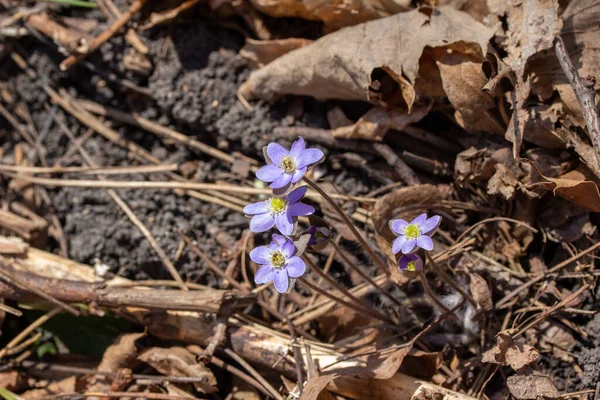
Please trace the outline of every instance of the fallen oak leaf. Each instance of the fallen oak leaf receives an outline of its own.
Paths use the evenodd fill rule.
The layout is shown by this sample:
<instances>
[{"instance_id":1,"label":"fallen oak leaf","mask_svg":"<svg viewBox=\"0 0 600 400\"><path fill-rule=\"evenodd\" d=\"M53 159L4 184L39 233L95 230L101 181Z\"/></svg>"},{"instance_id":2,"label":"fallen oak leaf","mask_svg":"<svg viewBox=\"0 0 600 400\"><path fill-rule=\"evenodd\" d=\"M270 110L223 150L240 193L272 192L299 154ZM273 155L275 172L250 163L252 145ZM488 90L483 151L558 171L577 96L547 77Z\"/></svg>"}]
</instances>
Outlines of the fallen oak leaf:
<instances>
[{"instance_id":1,"label":"fallen oak leaf","mask_svg":"<svg viewBox=\"0 0 600 400\"><path fill-rule=\"evenodd\" d=\"M251 74L248 80L239 89L241 95L248 99L255 98L271 100L283 94L306 95L319 99L362 100L388 108L405 104L410 110L417 96L425 96L442 93L441 80L429 74L431 67L437 75L434 59L427 59L427 74L419 74L421 58L424 50L440 47L461 51L467 48L473 52L484 53L494 31L473 20L470 16L451 7L436 8L422 7L412 11L395 15L341 30L325 36L305 47L290 52ZM419 93L415 89L417 77L426 76L432 82L419 84Z\"/></svg>"},{"instance_id":2,"label":"fallen oak leaf","mask_svg":"<svg viewBox=\"0 0 600 400\"><path fill-rule=\"evenodd\" d=\"M272 61L293 50L304 47L313 42L312 40L300 38L291 38L271 40L257 40L246 38L246 43L239 53L252 67L257 68L262 67Z\"/></svg>"},{"instance_id":3,"label":"fallen oak leaf","mask_svg":"<svg viewBox=\"0 0 600 400\"><path fill-rule=\"evenodd\" d=\"M550 378L548 376L538 375L530 375L524 376L518 375L514 375L507 378L507 384L510 392L517 400L535 400L540 398L549 399L556 399L560 397L560 394Z\"/></svg>"}]
</instances>

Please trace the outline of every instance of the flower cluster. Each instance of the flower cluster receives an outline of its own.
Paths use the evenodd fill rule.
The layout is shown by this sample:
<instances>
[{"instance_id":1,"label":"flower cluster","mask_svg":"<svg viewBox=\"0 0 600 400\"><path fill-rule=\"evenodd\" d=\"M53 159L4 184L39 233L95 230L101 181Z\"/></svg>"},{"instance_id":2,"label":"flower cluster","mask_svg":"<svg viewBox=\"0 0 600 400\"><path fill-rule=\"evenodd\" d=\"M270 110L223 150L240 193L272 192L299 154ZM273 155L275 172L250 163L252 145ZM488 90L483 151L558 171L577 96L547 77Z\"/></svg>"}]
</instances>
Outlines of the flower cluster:
<instances>
[{"instance_id":1,"label":"flower cluster","mask_svg":"<svg viewBox=\"0 0 600 400\"><path fill-rule=\"evenodd\" d=\"M265 232L275 227L281 234L273 234L271 243L267 246L261 246L254 249L250 252L250 258L260 266L254 278L256 284L263 284L273 281L276 290L282 293L287 293L293 287L294 279L303 275L306 268L304 261L298 256L299 250L291 237L294 233L298 217L312 215L315 211L314 207L301 202L308 188L304 186L293 188L304 176L309 168L324 158L323 152L314 148L306 148L303 138L299 137L292 145L289 151L277 143L270 143L264 151L267 164L256 172L257 178L268 183L273 190L273 195L267 200L247 205L244 209L244 213L251 218L250 225L250 231L257 233ZM312 226L308 232L316 243L316 230L311 232ZM323 231L319 231L324 238ZM311 238L307 241L311 245Z\"/></svg>"},{"instance_id":2,"label":"flower cluster","mask_svg":"<svg viewBox=\"0 0 600 400\"><path fill-rule=\"evenodd\" d=\"M423 267L423 259L415 252L420 248L426 251L432 250L434 246L431 236L435 233L441 221L441 217L436 215L429 218L425 213L418 216L409 223L402 219L398 219L390 221L390 229L398 236L394 241L392 245L393 254L402 253L398 261L398 266L401 271L421 271Z\"/></svg>"}]
</instances>

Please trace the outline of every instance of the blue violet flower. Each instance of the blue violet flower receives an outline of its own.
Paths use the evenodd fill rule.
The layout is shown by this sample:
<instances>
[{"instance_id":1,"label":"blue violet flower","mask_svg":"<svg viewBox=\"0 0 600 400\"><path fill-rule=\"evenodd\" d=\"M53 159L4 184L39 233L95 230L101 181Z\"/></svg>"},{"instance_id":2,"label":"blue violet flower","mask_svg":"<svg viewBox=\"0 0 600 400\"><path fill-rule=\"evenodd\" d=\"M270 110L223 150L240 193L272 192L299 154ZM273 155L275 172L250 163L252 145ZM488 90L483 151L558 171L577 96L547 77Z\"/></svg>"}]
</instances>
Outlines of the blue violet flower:
<instances>
[{"instance_id":1,"label":"blue violet flower","mask_svg":"<svg viewBox=\"0 0 600 400\"><path fill-rule=\"evenodd\" d=\"M313 214L315 211L314 207L300 202L307 190L306 185L295 189L285 196L274 196L267 200L247 205L243 210L245 214L252 217L250 224L250 231L258 233L267 231L276 225L278 229L283 235L288 236L292 234L294 229L294 219L300 216L307 216Z\"/></svg>"},{"instance_id":2,"label":"blue violet flower","mask_svg":"<svg viewBox=\"0 0 600 400\"><path fill-rule=\"evenodd\" d=\"M274 189L279 189L285 187L290 184L294 184L301 180L310 165L317 163L323 159L324 155L322 151L315 148L307 148L302 137L299 137L292 145L289 151L279 144L275 143L270 143L266 149L269 164L260 168L256 173L257 178L265 182L271 182L270 187Z\"/></svg>"},{"instance_id":3,"label":"blue violet flower","mask_svg":"<svg viewBox=\"0 0 600 400\"><path fill-rule=\"evenodd\" d=\"M251 260L260 265L258 270L255 275L254 280L256 284L264 284L273 281L276 290L281 293L285 293L293 287L294 278L298 278L304 274L306 270L305 262L299 257L294 255L295 249L294 243L288 238L277 234L273 234L271 243L267 246L260 246L253 249L250 253Z\"/></svg>"},{"instance_id":4,"label":"blue violet flower","mask_svg":"<svg viewBox=\"0 0 600 400\"><path fill-rule=\"evenodd\" d=\"M418 272L422 271L423 267L423 261L419 255L412 253L414 254L406 254L401 256L398 261L398 267L400 271Z\"/></svg>"},{"instance_id":5,"label":"blue violet flower","mask_svg":"<svg viewBox=\"0 0 600 400\"><path fill-rule=\"evenodd\" d=\"M435 232L441 221L441 217L436 215L430 218L424 213L417 217L410 223L402 219L398 219L390 221L390 227L393 232L399 236L393 242L392 251L395 255L400 252L404 254L409 254L414 252L419 248L429 251L434 247L431 237Z\"/></svg>"}]
</instances>

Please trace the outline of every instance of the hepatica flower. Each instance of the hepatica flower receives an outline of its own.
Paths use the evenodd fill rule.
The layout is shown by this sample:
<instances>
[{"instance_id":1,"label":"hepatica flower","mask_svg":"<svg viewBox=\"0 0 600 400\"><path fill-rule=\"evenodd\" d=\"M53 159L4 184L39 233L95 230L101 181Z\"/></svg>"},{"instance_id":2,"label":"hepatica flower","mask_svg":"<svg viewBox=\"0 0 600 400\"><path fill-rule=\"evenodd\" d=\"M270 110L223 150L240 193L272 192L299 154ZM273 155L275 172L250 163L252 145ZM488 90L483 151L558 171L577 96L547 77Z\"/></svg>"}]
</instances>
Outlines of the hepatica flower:
<instances>
[{"instance_id":1,"label":"hepatica flower","mask_svg":"<svg viewBox=\"0 0 600 400\"><path fill-rule=\"evenodd\" d=\"M433 249L433 242L431 237L435 232L441 220L440 216L433 216L427 219L427 214L423 213L417 217L410 223L402 219L398 219L390 221L390 227L393 232L399 236L393 241L392 252L396 254L401 251L404 254L409 254L414 252L419 248L429 251Z\"/></svg>"},{"instance_id":2,"label":"hepatica flower","mask_svg":"<svg viewBox=\"0 0 600 400\"><path fill-rule=\"evenodd\" d=\"M311 206L300 202L308 188L304 186L295 189L285 196L273 196L267 200L247 205L243 210L245 214L253 216L250 222L250 231L257 233L264 232L270 229L275 225L283 235L288 236L292 234L294 229L294 219L300 216L307 216L314 213L315 209Z\"/></svg>"},{"instance_id":3,"label":"hepatica flower","mask_svg":"<svg viewBox=\"0 0 600 400\"><path fill-rule=\"evenodd\" d=\"M295 249L294 243L289 239L283 236L274 233L270 245L257 247L250 252L250 258L260 266L254 277L255 284L264 284L273 281L277 291L281 293L286 293L290 288L294 278L297 278L303 275L306 269L304 261L299 257L294 255Z\"/></svg>"},{"instance_id":4,"label":"hepatica flower","mask_svg":"<svg viewBox=\"0 0 600 400\"><path fill-rule=\"evenodd\" d=\"M310 235L308 242L309 245L314 246L329 240L331 235L331 231L327 227L323 226L312 225L306 232Z\"/></svg>"},{"instance_id":5,"label":"hepatica flower","mask_svg":"<svg viewBox=\"0 0 600 400\"><path fill-rule=\"evenodd\" d=\"M323 151L313 148L306 148L303 138L299 137L292 145L289 151L282 146L276 143L270 143L266 150L270 163L256 171L256 177L265 182L271 182L270 187L274 189L280 189L291 183L297 183L305 174L309 166L318 162L324 157Z\"/></svg>"},{"instance_id":6,"label":"hepatica flower","mask_svg":"<svg viewBox=\"0 0 600 400\"><path fill-rule=\"evenodd\" d=\"M399 258L398 263L398 267L400 271L418 272L422 271L423 267L423 261L419 255L415 254L404 254Z\"/></svg>"}]
</instances>

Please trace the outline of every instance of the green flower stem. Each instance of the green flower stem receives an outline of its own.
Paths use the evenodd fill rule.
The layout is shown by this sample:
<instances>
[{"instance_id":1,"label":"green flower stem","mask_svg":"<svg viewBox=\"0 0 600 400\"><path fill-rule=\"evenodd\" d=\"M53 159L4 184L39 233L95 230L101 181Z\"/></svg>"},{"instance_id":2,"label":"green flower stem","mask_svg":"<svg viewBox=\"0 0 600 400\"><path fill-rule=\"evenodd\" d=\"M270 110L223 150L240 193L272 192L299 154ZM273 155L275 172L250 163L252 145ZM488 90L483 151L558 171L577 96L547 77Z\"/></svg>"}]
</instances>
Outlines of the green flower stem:
<instances>
[{"instance_id":1,"label":"green flower stem","mask_svg":"<svg viewBox=\"0 0 600 400\"><path fill-rule=\"evenodd\" d=\"M446 273L443 269L438 266L429 253L429 252L425 251L426 256L428 261L443 280L451 286L457 291L468 301L477 309L479 306L477 302L473 298L473 297L464 290L449 276Z\"/></svg>"},{"instance_id":2,"label":"green flower stem","mask_svg":"<svg viewBox=\"0 0 600 400\"><path fill-rule=\"evenodd\" d=\"M330 204L352 232L353 234L370 256L384 273L389 276L390 274L385 264L375 253L375 252L358 231L354 225L343 211L331 197L314 182L305 176L302 178L310 187L316 191Z\"/></svg>"}]
</instances>

